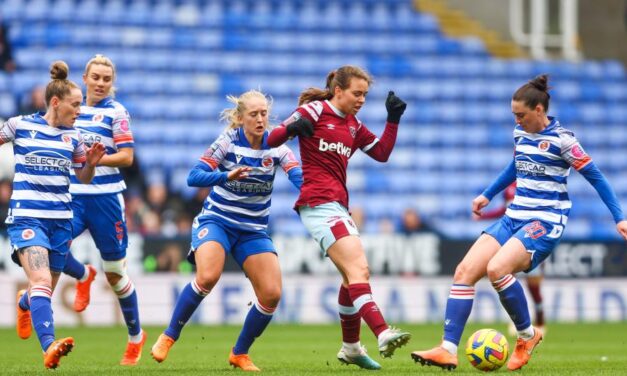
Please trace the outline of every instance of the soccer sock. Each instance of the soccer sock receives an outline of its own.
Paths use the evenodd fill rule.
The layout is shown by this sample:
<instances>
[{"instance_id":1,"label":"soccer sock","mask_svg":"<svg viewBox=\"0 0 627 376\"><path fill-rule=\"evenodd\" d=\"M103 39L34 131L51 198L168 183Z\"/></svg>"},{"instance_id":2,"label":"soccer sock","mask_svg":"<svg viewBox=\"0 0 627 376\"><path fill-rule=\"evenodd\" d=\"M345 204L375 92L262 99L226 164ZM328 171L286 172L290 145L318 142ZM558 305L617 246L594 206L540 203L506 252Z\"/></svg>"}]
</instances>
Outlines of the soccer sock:
<instances>
[{"instance_id":1,"label":"soccer sock","mask_svg":"<svg viewBox=\"0 0 627 376\"><path fill-rule=\"evenodd\" d=\"M18 303L19 307L23 310L30 310L30 305L29 294L28 289L21 297Z\"/></svg>"},{"instance_id":2,"label":"soccer sock","mask_svg":"<svg viewBox=\"0 0 627 376\"><path fill-rule=\"evenodd\" d=\"M242 329L235 345L233 348L234 355L247 354L255 339L261 335L270 322L273 316L273 313L276 308L272 308L261 305L261 303L256 302L249 311L247 315Z\"/></svg>"},{"instance_id":3,"label":"soccer sock","mask_svg":"<svg viewBox=\"0 0 627 376\"><path fill-rule=\"evenodd\" d=\"M82 282L87 279L88 275L88 269L80 262L74 258L71 252L67 252L66 261L65 266L63 272L64 273Z\"/></svg>"},{"instance_id":4,"label":"soccer sock","mask_svg":"<svg viewBox=\"0 0 627 376\"><path fill-rule=\"evenodd\" d=\"M519 283L513 275L508 274L491 283L499 295L502 304L511 318L520 334L527 329L531 327L531 322L527 303L522 285ZM531 331L531 335L533 336L533 331Z\"/></svg>"},{"instance_id":5,"label":"soccer sock","mask_svg":"<svg viewBox=\"0 0 627 376\"><path fill-rule=\"evenodd\" d=\"M374 301L369 283L360 283L358 284L352 284L348 286L348 289L350 297L353 302L353 306L358 310L360 315L371 329L374 334L378 337L380 333L389 328L383 317L378 306Z\"/></svg>"},{"instance_id":6,"label":"soccer sock","mask_svg":"<svg viewBox=\"0 0 627 376\"><path fill-rule=\"evenodd\" d=\"M339 313L341 325L343 342L349 344L360 343L360 337L361 317L358 309L354 307L353 303L350 297L349 290L345 286L341 285L339 290L338 301Z\"/></svg>"},{"instance_id":7,"label":"soccer sock","mask_svg":"<svg viewBox=\"0 0 627 376\"><path fill-rule=\"evenodd\" d=\"M52 291L50 287L37 285L31 287L30 292L30 305L33 325L44 353L55 340L54 331L54 326L52 313L51 300Z\"/></svg>"},{"instance_id":8,"label":"soccer sock","mask_svg":"<svg viewBox=\"0 0 627 376\"><path fill-rule=\"evenodd\" d=\"M451 353L457 355L457 349L465 326L472 309L475 293L474 286L462 284L453 284L451 287L445 311L444 332L442 347Z\"/></svg>"},{"instance_id":9,"label":"soccer sock","mask_svg":"<svg viewBox=\"0 0 627 376\"><path fill-rule=\"evenodd\" d=\"M184 326L205 297L209 294L210 290L203 289L195 280L195 279L184 287L178 298L168 328L163 332L176 341L179 337Z\"/></svg>"},{"instance_id":10,"label":"soccer sock","mask_svg":"<svg viewBox=\"0 0 627 376\"><path fill-rule=\"evenodd\" d=\"M540 285L536 283L528 283L527 286L534 302L535 314L535 322L537 326L544 326L543 298L541 293Z\"/></svg>"},{"instance_id":11,"label":"soccer sock","mask_svg":"<svg viewBox=\"0 0 627 376\"><path fill-rule=\"evenodd\" d=\"M127 275L124 275L116 285L111 287L118 297L121 309L129 334L129 340L132 340L132 337L140 334L141 330L138 308L137 295L133 283Z\"/></svg>"}]
</instances>

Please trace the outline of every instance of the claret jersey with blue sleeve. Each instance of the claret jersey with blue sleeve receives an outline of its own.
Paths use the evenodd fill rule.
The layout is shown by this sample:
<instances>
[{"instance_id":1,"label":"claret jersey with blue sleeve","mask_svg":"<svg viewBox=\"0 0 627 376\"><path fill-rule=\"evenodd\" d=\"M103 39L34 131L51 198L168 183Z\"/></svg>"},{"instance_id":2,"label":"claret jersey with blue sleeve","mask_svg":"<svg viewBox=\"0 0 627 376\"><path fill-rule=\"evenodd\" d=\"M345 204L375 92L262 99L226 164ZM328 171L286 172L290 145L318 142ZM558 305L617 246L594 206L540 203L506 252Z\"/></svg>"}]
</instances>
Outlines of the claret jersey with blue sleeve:
<instances>
[{"instance_id":1,"label":"claret jersey with blue sleeve","mask_svg":"<svg viewBox=\"0 0 627 376\"><path fill-rule=\"evenodd\" d=\"M74 126L79 129L86 145L90 146L95 142L101 142L105 146L107 154L114 154L121 148L134 148L133 136L130 127L130 117L125 107L111 97L107 97L93 106L87 106L84 102L81 107L79 117L75 122ZM70 192L75 195L93 195L119 193L127 188L118 167L97 166L94 178L90 184L83 184L72 173Z\"/></svg>"},{"instance_id":2,"label":"claret jersey with blue sleeve","mask_svg":"<svg viewBox=\"0 0 627 376\"><path fill-rule=\"evenodd\" d=\"M212 190L205 201L203 209L199 216L213 216L218 217L243 230L263 230L267 228L271 203L271 197L276 170L281 167L286 173L300 165L292 151L285 145L275 148L270 148L266 143L268 132L264 133L261 150L252 149L244 134L243 128L226 130L205 152L199 162L205 164L213 171L228 172L240 167L252 167L248 177L241 180L225 181L213 186Z\"/></svg>"},{"instance_id":3,"label":"claret jersey with blue sleeve","mask_svg":"<svg viewBox=\"0 0 627 376\"><path fill-rule=\"evenodd\" d=\"M506 215L512 218L521 220L538 219L554 223L565 225L572 205L567 192L567 177L572 166L579 171L592 162L591 158L583 149L572 131L563 128L555 118L549 117L550 123L543 131L536 133L527 133L519 124L515 127L514 132L515 150L514 159L516 170L516 191L514 200L507 210Z\"/></svg>"},{"instance_id":4,"label":"claret jersey with blue sleeve","mask_svg":"<svg viewBox=\"0 0 627 376\"><path fill-rule=\"evenodd\" d=\"M13 142L13 147L15 159L15 173L9 211L6 222L11 224L14 217L27 217L57 219L65 219L73 217L71 205L71 195L69 191L70 181L70 172L75 168L82 168L86 160L86 154L82 139L78 130L72 127L50 127L40 113L31 115L14 117L5 122L0 131L0 144Z\"/></svg>"}]
</instances>

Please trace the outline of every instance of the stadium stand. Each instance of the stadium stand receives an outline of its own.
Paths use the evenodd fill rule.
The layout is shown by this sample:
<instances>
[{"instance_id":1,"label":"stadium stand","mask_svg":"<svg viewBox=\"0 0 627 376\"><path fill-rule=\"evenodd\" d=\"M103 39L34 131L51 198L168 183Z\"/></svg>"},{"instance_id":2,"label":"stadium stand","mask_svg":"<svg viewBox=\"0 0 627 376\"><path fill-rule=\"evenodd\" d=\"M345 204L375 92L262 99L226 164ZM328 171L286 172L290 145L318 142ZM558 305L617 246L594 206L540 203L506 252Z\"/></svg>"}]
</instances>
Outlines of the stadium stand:
<instances>
[{"instance_id":1,"label":"stadium stand","mask_svg":"<svg viewBox=\"0 0 627 376\"><path fill-rule=\"evenodd\" d=\"M615 61L584 61L580 63L495 58L489 54L482 41L472 36L453 39L443 34L435 16L415 10L410 0L326 1L222 0L212 1L188 0L0 0L3 20L8 24L19 71L11 75L0 72L0 117L14 116L19 101L36 85L47 81L47 68L54 59L66 59L77 82L86 61L97 52L107 55L118 65L118 96L132 114L140 167L163 175L172 192L189 198L194 192L185 186L186 171L224 127L218 123L218 112L227 105L224 96L257 87L273 96L275 123L286 117L296 105L296 98L303 88L322 85L326 72L342 64L362 65L376 77L361 118L376 134L381 132L385 116L384 99L388 89L393 89L409 103L390 162L383 166L357 154L352 161L349 185L354 193L353 202L363 207L369 220L399 216L405 206L417 207L440 232L453 238L473 238L484 225L470 221L470 200L495 177L511 156L513 119L508 106L513 90L536 74L547 72L552 75L552 113L576 133L616 189L623 203L627 205L627 161L616 156L615 150L627 148L627 80L622 63ZM574 207L570 222L575 231L567 231L566 238L615 239L611 217L592 188L578 176L570 178ZM290 207L296 196L284 177L278 177L273 208L274 232L305 233Z\"/></svg>"}]
</instances>

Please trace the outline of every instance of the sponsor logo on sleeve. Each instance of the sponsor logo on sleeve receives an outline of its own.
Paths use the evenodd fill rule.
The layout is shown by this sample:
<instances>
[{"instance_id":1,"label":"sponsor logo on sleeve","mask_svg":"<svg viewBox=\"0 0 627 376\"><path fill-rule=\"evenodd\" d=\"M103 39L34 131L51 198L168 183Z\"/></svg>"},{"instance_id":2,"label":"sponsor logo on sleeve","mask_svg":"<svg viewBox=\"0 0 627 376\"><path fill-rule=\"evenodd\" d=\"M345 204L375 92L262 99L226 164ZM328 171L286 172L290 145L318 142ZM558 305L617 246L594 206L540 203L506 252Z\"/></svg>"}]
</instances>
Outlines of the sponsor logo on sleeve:
<instances>
[{"instance_id":1,"label":"sponsor logo on sleeve","mask_svg":"<svg viewBox=\"0 0 627 376\"><path fill-rule=\"evenodd\" d=\"M121 131L122 130L124 132L128 132L129 130L129 124L127 120L122 120L119 126Z\"/></svg>"},{"instance_id":2,"label":"sponsor logo on sleeve","mask_svg":"<svg viewBox=\"0 0 627 376\"><path fill-rule=\"evenodd\" d=\"M202 239L208 234L208 230L207 228L203 228L198 234L198 236L197 234L198 239Z\"/></svg>"},{"instance_id":3,"label":"sponsor logo on sleeve","mask_svg":"<svg viewBox=\"0 0 627 376\"><path fill-rule=\"evenodd\" d=\"M571 148L571 152L574 157L578 159L581 159L585 157L586 155L586 154L580 145L576 144Z\"/></svg>"}]
</instances>

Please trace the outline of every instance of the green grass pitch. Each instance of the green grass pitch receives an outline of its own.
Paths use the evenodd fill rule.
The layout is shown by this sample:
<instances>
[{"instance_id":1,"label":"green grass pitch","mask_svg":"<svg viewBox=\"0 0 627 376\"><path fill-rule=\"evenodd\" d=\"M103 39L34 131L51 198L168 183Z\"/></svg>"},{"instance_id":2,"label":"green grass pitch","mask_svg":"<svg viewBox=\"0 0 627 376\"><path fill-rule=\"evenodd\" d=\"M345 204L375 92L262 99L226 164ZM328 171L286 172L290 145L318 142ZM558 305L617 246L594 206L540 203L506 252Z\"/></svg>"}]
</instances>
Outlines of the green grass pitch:
<instances>
[{"instance_id":1,"label":"green grass pitch","mask_svg":"<svg viewBox=\"0 0 627 376\"><path fill-rule=\"evenodd\" d=\"M230 348L236 340L240 326L190 326L184 329L182 337L175 345L164 363L158 364L150 356L150 348L163 328L147 327L148 341L139 365L130 368L117 365L124 350L126 336L124 327L99 327L57 328L57 337L74 336L77 346L61 363L54 375L233 375L242 373L229 367L227 359ZM531 361L520 373L527 375L612 375L627 374L627 322L600 324L551 324L545 340L538 348ZM265 375L354 375L372 372L341 364L334 358L341 345L339 325L271 325L253 347L250 356ZM399 375L443 375L449 373L438 368L421 366L411 361L410 351L425 349L437 344L441 335L441 324L400 325L414 335L409 345L398 350L392 359L381 359L378 354L375 340L366 326L362 327L362 340L373 357L380 362L383 368L378 374ZM13 328L2 328L0 332L0 375L51 375L43 367L41 352L35 334L28 340L19 340ZM460 366L451 374L464 375L479 375L470 365L460 347ZM492 325L468 325L464 334L463 341L475 330L484 327L492 327L503 332L507 329L503 324ZM509 336L510 350L515 343ZM496 372L507 374L504 367Z\"/></svg>"}]
</instances>

